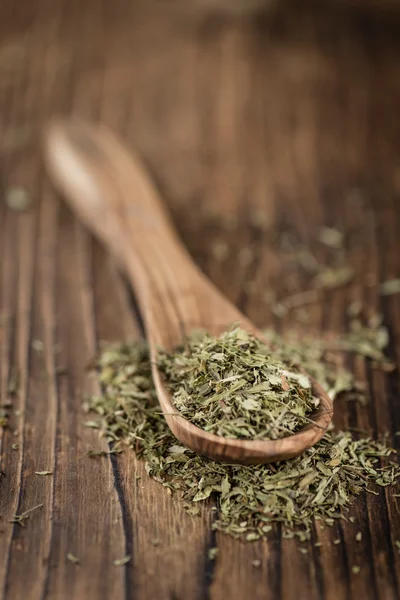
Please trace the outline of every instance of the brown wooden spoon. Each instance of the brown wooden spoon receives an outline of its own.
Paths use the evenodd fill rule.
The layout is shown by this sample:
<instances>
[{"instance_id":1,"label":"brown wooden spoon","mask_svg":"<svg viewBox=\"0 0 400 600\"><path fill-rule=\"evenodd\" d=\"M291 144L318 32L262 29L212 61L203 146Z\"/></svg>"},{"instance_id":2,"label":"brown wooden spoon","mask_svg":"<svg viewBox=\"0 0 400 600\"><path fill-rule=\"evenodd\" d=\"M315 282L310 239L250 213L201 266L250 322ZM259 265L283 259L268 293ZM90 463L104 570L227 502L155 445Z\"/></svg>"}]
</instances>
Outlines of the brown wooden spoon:
<instances>
[{"instance_id":1,"label":"brown wooden spoon","mask_svg":"<svg viewBox=\"0 0 400 600\"><path fill-rule=\"evenodd\" d=\"M313 422L295 434L278 440L248 441L224 438L204 431L178 414L156 364L157 348L174 349L192 329L204 329L214 335L219 335L234 323L262 338L262 333L222 295L197 267L178 238L172 223L156 190L137 157L133 156L109 130L102 126L93 126L77 120L52 122L47 131L45 150L47 168L56 186L65 196L76 213L94 234L104 242L123 265L136 292L145 323L152 360L153 375L160 404L170 429L183 444L198 453L220 461L253 464L278 461L296 456L313 445L324 435L333 415L332 401L318 383L312 379L314 394L320 398L319 408L311 417Z\"/></svg>"}]
</instances>

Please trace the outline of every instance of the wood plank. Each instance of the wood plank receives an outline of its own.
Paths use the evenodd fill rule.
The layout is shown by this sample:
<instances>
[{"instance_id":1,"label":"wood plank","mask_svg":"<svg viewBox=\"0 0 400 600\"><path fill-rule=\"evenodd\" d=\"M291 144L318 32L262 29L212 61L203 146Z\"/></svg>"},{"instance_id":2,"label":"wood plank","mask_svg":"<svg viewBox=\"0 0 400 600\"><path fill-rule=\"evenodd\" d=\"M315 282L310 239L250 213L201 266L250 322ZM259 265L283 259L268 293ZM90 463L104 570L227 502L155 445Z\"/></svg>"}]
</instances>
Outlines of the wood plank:
<instances>
[{"instance_id":1,"label":"wood plank","mask_svg":"<svg viewBox=\"0 0 400 600\"><path fill-rule=\"evenodd\" d=\"M101 445L95 432L88 432L83 426L83 416L80 409L84 388L89 386L84 366L95 351L91 340L79 335L87 321L87 316L80 303L85 290L80 280L75 287L68 285L68 292L72 291L69 313L63 307L66 296L56 303L55 288L61 288L71 272L74 281L74 262L70 260L70 237L61 253L56 246L58 223L58 204L48 187L44 187L40 151L40 138L34 144L6 159L7 185L17 184L26 186L36 201L37 210L20 217L7 215L7 222L12 218L19 223L18 251L21 258L13 263L17 269L19 286L16 337L17 365L21 374L20 408L21 412L21 439L9 435L4 451L11 492L16 491L17 506L11 495L9 505L5 509L4 520L31 508L32 502L43 503L43 508L32 514L27 529L6 525L10 548L5 564L4 598L24 597L28 588L31 598L71 596L71 588L81 598L92 592L99 597L122 596L125 588L123 573L114 567L107 581L103 581L101 575L114 559L124 554L120 509L110 466L99 465L94 468L90 460L84 460L87 448ZM32 51L23 95L16 86L15 118L7 126L29 122L35 127L35 115L47 116L48 105L52 102L59 108L69 102L68 84L62 47L53 56L52 46L57 38L59 14L53 23L51 9L46 22L40 21L28 32ZM94 582L67 560L67 552L77 554L93 575ZM102 538L105 521L111 532L101 541L102 553L98 556L92 552ZM10 451L11 443L19 439L20 453ZM50 470L53 475L46 477L35 475L36 470ZM13 456L20 456L20 468L13 468ZM44 344L44 351L34 350L35 340ZM79 333L69 342L68 332L76 333L75 322ZM57 369L66 367L68 376L64 377ZM3 282L6 294L11 280ZM31 309L33 280L34 286L33 313ZM64 270L62 261L65 256L68 267ZM20 478L21 482L12 483L14 477Z\"/></svg>"}]
</instances>

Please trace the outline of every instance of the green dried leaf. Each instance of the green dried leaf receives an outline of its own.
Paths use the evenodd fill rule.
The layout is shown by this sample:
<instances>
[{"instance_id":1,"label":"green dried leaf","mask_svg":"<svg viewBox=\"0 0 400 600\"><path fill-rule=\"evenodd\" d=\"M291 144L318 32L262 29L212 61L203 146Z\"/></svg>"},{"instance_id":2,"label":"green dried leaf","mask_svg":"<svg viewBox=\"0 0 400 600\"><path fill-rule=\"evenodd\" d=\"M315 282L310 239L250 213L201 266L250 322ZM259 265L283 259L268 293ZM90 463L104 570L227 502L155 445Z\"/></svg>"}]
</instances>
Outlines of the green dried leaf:
<instances>
[{"instance_id":1,"label":"green dried leaf","mask_svg":"<svg viewBox=\"0 0 400 600\"><path fill-rule=\"evenodd\" d=\"M80 559L71 553L68 553L67 556L67 560L71 562L76 565L79 565L80 563Z\"/></svg>"},{"instance_id":2,"label":"green dried leaf","mask_svg":"<svg viewBox=\"0 0 400 600\"><path fill-rule=\"evenodd\" d=\"M94 421L85 421L84 424L84 426L89 428L98 429L100 428L100 424L98 422Z\"/></svg>"},{"instance_id":3,"label":"green dried leaf","mask_svg":"<svg viewBox=\"0 0 400 600\"><path fill-rule=\"evenodd\" d=\"M222 262L226 260L228 258L229 254L229 247L226 242L222 241L216 241L211 247L212 253L214 257L218 262Z\"/></svg>"},{"instance_id":4,"label":"green dried leaf","mask_svg":"<svg viewBox=\"0 0 400 600\"><path fill-rule=\"evenodd\" d=\"M171 446L168 451L172 454L184 454L187 450L188 449L184 446L176 444L175 444Z\"/></svg>"},{"instance_id":5,"label":"green dried leaf","mask_svg":"<svg viewBox=\"0 0 400 600\"><path fill-rule=\"evenodd\" d=\"M331 248L337 249L342 247L343 243L343 239L344 237L343 233L338 230L334 228L328 227L324 227L320 229L318 236L318 240L325 245Z\"/></svg>"},{"instance_id":6,"label":"green dried leaf","mask_svg":"<svg viewBox=\"0 0 400 600\"><path fill-rule=\"evenodd\" d=\"M213 489L210 485L203 490L199 490L192 500L194 502L205 500L210 497L211 493L212 493Z\"/></svg>"},{"instance_id":7,"label":"green dried leaf","mask_svg":"<svg viewBox=\"0 0 400 600\"><path fill-rule=\"evenodd\" d=\"M260 537L261 536L257 533L253 532L246 534L246 541L250 542L251 541L255 541L259 539Z\"/></svg>"},{"instance_id":8,"label":"green dried leaf","mask_svg":"<svg viewBox=\"0 0 400 600\"><path fill-rule=\"evenodd\" d=\"M20 381L19 383L19 378L18 374L14 373L11 373L8 384L7 389L7 391L10 396L14 396L18 393L19 389Z\"/></svg>"},{"instance_id":9,"label":"green dried leaf","mask_svg":"<svg viewBox=\"0 0 400 600\"><path fill-rule=\"evenodd\" d=\"M43 507L43 504L39 504L27 510L21 514L19 515L17 514L8 522L17 524L24 528L25 525L25 521L30 518L30 514L36 510Z\"/></svg>"},{"instance_id":10,"label":"green dried leaf","mask_svg":"<svg viewBox=\"0 0 400 600\"><path fill-rule=\"evenodd\" d=\"M221 499L225 498L227 496L231 489L231 485L228 478L228 475L227 475L222 479L221 488Z\"/></svg>"},{"instance_id":11,"label":"green dried leaf","mask_svg":"<svg viewBox=\"0 0 400 600\"><path fill-rule=\"evenodd\" d=\"M327 267L317 274L313 282L314 287L319 288L331 290L346 285L353 279L355 274L353 268L347 265L334 268L335 267Z\"/></svg>"},{"instance_id":12,"label":"green dried leaf","mask_svg":"<svg viewBox=\"0 0 400 600\"><path fill-rule=\"evenodd\" d=\"M45 345L44 347L44 342L41 340L37 339L32 341L32 348L39 353L44 351Z\"/></svg>"},{"instance_id":13,"label":"green dried leaf","mask_svg":"<svg viewBox=\"0 0 400 600\"><path fill-rule=\"evenodd\" d=\"M91 458L102 457L107 456L109 453L105 451L98 451L91 449L86 452L86 455Z\"/></svg>"},{"instance_id":14,"label":"green dried leaf","mask_svg":"<svg viewBox=\"0 0 400 600\"><path fill-rule=\"evenodd\" d=\"M26 189L21 187L12 187L6 190L5 201L9 209L14 211L21 212L27 210L30 206L32 201L30 196Z\"/></svg>"},{"instance_id":15,"label":"green dried leaf","mask_svg":"<svg viewBox=\"0 0 400 600\"><path fill-rule=\"evenodd\" d=\"M113 561L113 565L116 566L123 566L130 562L131 558L132 558L131 555L127 555L119 559L117 559Z\"/></svg>"},{"instance_id":16,"label":"green dried leaf","mask_svg":"<svg viewBox=\"0 0 400 600\"><path fill-rule=\"evenodd\" d=\"M400 278L396 278L394 279L388 280L384 282L380 285L380 293L383 295L388 296L400 293Z\"/></svg>"}]
</instances>

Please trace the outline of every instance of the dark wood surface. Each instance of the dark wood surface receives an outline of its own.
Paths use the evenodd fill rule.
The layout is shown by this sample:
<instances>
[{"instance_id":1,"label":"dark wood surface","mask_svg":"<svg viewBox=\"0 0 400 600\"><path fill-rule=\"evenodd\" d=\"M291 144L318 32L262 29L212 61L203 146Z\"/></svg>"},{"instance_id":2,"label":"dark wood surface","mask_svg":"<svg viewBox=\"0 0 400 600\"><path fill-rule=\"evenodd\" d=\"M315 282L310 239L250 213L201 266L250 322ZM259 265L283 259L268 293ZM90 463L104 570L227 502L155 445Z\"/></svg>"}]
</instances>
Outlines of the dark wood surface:
<instances>
[{"instance_id":1,"label":"dark wood surface","mask_svg":"<svg viewBox=\"0 0 400 600\"><path fill-rule=\"evenodd\" d=\"M390 357L400 363L400 297L381 298L373 284L400 275L399 241L400 161L400 21L397 16L344 8L298 8L240 22L218 16L202 18L128 0L4 0L0 5L0 177L2 192L15 184L28 188L35 207L23 215L11 211L0 201L0 392L4 401L11 378L19 376L19 392L15 398L10 429L0 433L0 596L3 600L198 599L395 600L399 598L400 556L394 542L400 539L399 506L385 490L358 501L353 512L357 523L315 531L313 541L323 542L303 556L293 540L283 540L278 529L269 540L245 545L211 531L211 515L206 509L200 518L189 518L158 484L146 478L143 465L130 454L94 461L84 455L89 448L105 449L96 432L83 427L82 396L99 390L84 369L101 340L129 339L141 335L131 296L112 261L77 223L50 186L43 169L40 147L41 127L50 114L74 114L108 123L141 153L166 200L185 243L205 272L258 326L290 327L290 319L276 320L263 299L267 289L284 290L286 271L281 255L273 250L267 235L251 225L253 213L262 210L272 228L288 228L308 243L322 223L361 232L361 243L349 252L358 273L354 284L330 294L312 310L308 330L342 332L346 327L345 307L354 298L383 313L391 332ZM371 402L366 408L339 400L335 408L338 426L360 426L375 435L388 432L392 444L400 444L399 374L386 375L357 359L350 364L369 385ZM239 230L227 232L206 215L211 212L239 216ZM225 262L216 261L211 249L215 240L227 241L232 251ZM251 243L256 258L246 267L237 261L238 249ZM8 520L42 503L23 527ZM129 553L134 558L126 567L114 567L112 561ZM218 561L208 560L208 549L219 546ZM81 559L80 567L66 560L69 551ZM356 531L363 531L363 543L355 542ZM263 561L260 570L251 566L257 557ZM361 574L352 574L353 564L361 565ZM34 475L43 470L53 471L49 477Z\"/></svg>"}]
</instances>

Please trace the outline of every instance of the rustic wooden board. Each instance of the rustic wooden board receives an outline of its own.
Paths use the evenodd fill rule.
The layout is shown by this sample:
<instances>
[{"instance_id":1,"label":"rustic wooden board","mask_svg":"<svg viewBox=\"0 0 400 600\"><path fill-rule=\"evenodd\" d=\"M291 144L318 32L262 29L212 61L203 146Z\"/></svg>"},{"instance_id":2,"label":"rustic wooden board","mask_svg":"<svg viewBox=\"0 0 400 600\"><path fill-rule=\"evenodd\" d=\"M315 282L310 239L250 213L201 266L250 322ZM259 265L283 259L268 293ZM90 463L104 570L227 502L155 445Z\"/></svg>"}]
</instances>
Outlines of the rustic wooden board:
<instances>
[{"instance_id":1,"label":"rustic wooden board","mask_svg":"<svg viewBox=\"0 0 400 600\"><path fill-rule=\"evenodd\" d=\"M200 19L127 0L20 0L7 0L0 5L0 174L2 191L15 184L27 187L35 202L34 208L25 214L13 213L0 203L0 393L4 401L11 377L19 376L19 394L15 397L10 429L0 434L0 596L2 600L165 599L221 599L394 600L399 597L400 557L394 542L400 539L399 505L384 491L359 501L354 510L357 523L315 531L313 540L324 544L301 555L294 541L282 539L278 528L269 540L246 545L212 532L210 512L192 520L156 483L147 479L143 467L131 454L95 461L84 456L88 448L104 448L96 433L84 427L80 408L83 395L99 391L84 369L101 340L129 339L142 335L131 296L111 259L89 237L55 194L44 175L40 151L40 129L48 115L74 113L110 124L141 152L171 209L178 228L191 253L220 288L260 326L271 324L283 330L292 322L273 318L263 297L270 287L281 290L287 273L280 254L272 249L266 234L251 225L251 213L262 210L274 228L287 228L308 243L321 223L361 232L362 245L352 249L352 262L359 269L355 284L331 294L312 311L309 329L341 332L346 326L345 307L351 300L361 299L370 307L382 311L391 330L390 357L400 363L400 298L381 298L372 284L400 274L399 243L400 157L400 21L367 11L297 9L241 22L216 18ZM388 432L393 445L400 442L399 374L384 375L358 360L352 365L368 384L372 401L366 408L338 401L336 419L338 426L360 426L375 435ZM227 232L205 214L210 212L239 216L239 229ZM217 239L230 246L230 256L219 264L210 250ZM42 503L23 528L9 523L11 517ZM256 249L254 261L247 265L238 263L238 250L249 243ZM133 561L125 567L113 567L112 561L130 553ZM215 563L208 560L208 549L216 545L221 549ZM65 558L69 551L81 559L78 567ZM359 576L350 571L354 563L363 567ZM262 569L253 569L251 562L260 557ZM363 531L363 543L355 543L356 531ZM47 478L34 475L41 470L53 471ZM331 546L338 536L343 543Z\"/></svg>"}]
</instances>

